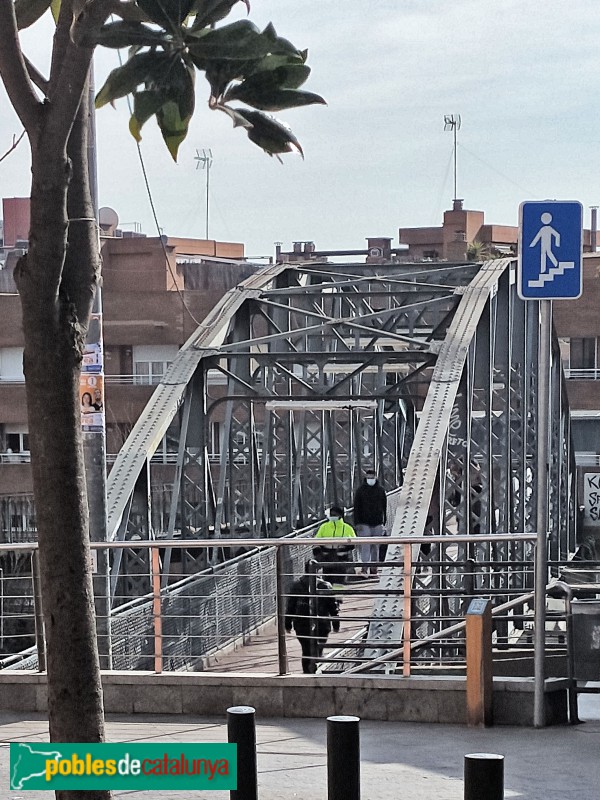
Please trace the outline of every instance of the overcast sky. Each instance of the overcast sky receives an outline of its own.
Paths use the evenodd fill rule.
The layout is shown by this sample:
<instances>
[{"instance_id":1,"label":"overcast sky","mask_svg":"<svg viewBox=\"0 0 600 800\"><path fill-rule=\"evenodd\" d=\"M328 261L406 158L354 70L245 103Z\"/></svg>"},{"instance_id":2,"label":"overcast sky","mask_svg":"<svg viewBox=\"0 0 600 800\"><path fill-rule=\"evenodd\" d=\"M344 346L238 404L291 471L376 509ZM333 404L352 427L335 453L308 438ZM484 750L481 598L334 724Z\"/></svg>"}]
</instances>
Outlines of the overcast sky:
<instances>
[{"instance_id":1,"label":"overcast sky","mask_svg":"<svg viewBox=\"0 0 600 800\"><path fill-rule=\"evenodd\" d=\"M501 0L252 0L252 20L262 28L269 20L300 49L308 48L312 74L305 88L323 95L329 103L275 115L291 126L303 146L306 158L286 156L282 165L259 150L224 115L207 110L207 82L198 80L198 106L187 141L181 146L178 165L172 162L152 121L144 128L142 145L161 228L170 236L205 236L205 173L196 170L195 149L212 148L209 238L244 242L248 256L271 255L276 240L289 250L294 240L313 240L319 249L363 247L367 236L397 236L398 226L436 225L453 198L452 134L444 131L444 114L461 114L458 154L458 194L469 208L485 210L487 223L517 224L519 202L526 199L579 199L584 205L586 227L590 227L588 206L600 202L598 128L600 17L596 0ZM156 234L134 144L127 128L128 111L124 100L114 110L107 106L97 113L100 205L114 207L125 229L138 222L147 234ZM26 196L29 191L29 161L26 142L0 165L0 196ZM49 20L26 32L23 45L35 63L45 69L52 28ZM0 153L5 151L20 124L0 91ZM96 56L96 86L118 63L116 51L104 50Z\"/></svg>"}]
</instances>

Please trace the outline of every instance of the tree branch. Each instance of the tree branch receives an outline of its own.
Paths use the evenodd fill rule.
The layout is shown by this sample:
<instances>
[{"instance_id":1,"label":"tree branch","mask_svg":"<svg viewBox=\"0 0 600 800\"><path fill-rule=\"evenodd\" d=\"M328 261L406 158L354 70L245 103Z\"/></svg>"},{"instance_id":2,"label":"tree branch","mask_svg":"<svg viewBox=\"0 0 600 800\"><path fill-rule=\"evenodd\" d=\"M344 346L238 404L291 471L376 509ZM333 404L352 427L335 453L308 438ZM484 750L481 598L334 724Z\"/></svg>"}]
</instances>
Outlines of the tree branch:
<instances>
[{"instance_id":1,"label":"tree branch","mask_svg":"<svg viewBox=\"0 0 600 800\"><path fill-rule=\"evenodd\" d=\"M13 0L0 0L0 74L10 100L19 118L30 138L34 136L39 121L41 105L28 74L20 45L16 20L14 9Z\"/></svg>"},{"instance_id":2,"label":"tree branch","mask_svg":"<svg viewBox=\"0 0 600 800\"><path fill-rule=\"evenodd\" d=\"M70 134L67 149L72 168L72 172L67 195L67 207L69 222L67 251L61 279L61 293L71 304L82 331L87 328L95 290L99 278L100 270L96 219L90 189L88 157L89 115L90 111L89 85L86 85L74 124Z\"/></svg>"},{"instance_id":3,"label":"tree branch","mask_svg":"<svg viewBox=\"0 0 600 800\"><path fill-rule=\"evenodd\" d=\"M23 130L17 139L16 134L13 135L13 141L11 146L0 158L0 163L5 159L15 150L22 139L26 132L27 131Z\"/></svg>"},{"instance_id":4,"label":"tree branch","mask_svg":"<svg viewBox=\"0 0 600 800\"><path fill-rule=\"evenodd\" d=\"M24 54L24 62L31 81L46 97L47 95L49 83L30 60Z\"/></svg>"},{"instance_id":5,"label":"tree branch","mask_svg":"<svg viewBox=\"0 0 600 800\"><path fill-rule=\"evenodd\" d=\"M81 46L75 41L78 28L85 28L93 40L95 32L104 24L110 13L110 3L105 0L89 0L77 18L73 19L73 4L63 1L55 38L50 80L48 89L50 105L46 131L53 138L57 146L65 145L77 112L86 83L95 46Z\"/></svg>"}]
</instances>

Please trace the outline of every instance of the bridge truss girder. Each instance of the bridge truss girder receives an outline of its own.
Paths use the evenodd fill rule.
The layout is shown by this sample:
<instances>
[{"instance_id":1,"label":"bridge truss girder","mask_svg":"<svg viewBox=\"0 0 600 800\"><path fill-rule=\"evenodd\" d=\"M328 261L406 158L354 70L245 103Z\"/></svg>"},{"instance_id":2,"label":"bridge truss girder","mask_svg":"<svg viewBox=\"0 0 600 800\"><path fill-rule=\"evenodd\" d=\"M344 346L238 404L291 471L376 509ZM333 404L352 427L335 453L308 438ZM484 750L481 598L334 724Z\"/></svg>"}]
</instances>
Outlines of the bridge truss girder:
<instances>
[{"instance_id":1,"label":"bridge truss girder","mask_svg":"<svg viewBox=\"0 0 600 800\"><path fill-rule=\"evenodd\" d=\"M461 288L477 273L477 265L334 265L309 263L268 268L229 292L180 353L133 430L109 477L109 535L126 540L151 537L214 538L216 547L199 557L185 551L165 554L166 563L181 558L179 570L189 574L230 555L217 546L220 536L280 536L319 522L330 504L350 507L359 472L368 467L376 468L389 489L401 485L414 433L414 426L440 346L461 298ZM149 578L140 555L133 550L123 563L113 565L112 589L121 597L147 592ZM167 449L176 443L170 464L157 464L154 455Z\"/></svg>"},{"instance_id":2,"label":"bridge truss girder","mask_svg":"<svg viewBox=\"0 0 600 800\"><path fill-rule=\"evenodd\" d=\"M503 543L503 534L536 531L538 406L537 401L537 371L540 322L539 303L519 300L515 286L514 263L507 260L486 263L464 292L439 353L408 462L405 483L399 494L393 534L446 534L447 543L413 548L413 558L421 562L413 577L412 638L426 640L419 653L427 660L440 655L440 646L425 643L446 624L441 620L464 614L468 594L494 592L494 603L501 603L516 591L531 589L531 574L520 565L533 560L532 545ZM571 444L568 404L557 339L554 333L552 344L549 408L551 457L545 489L549 508L549 551L551 560L568 559L575 551L575 467ZM368 634L369 642L402 640L401 579L390 569L385 569L380 588L389 588L390 594L378 600ZM452 544L453 534L498 534L492 543ZM458 634L455 644L445 644L445 654L460 653L463 644ZM388 558L402 560L402 547L389 547ZM365 654L371 657L382 656L385 651L372 647ZM507 634L504 622L497 631L500 636Z\"/></svg>"}]
</instances>

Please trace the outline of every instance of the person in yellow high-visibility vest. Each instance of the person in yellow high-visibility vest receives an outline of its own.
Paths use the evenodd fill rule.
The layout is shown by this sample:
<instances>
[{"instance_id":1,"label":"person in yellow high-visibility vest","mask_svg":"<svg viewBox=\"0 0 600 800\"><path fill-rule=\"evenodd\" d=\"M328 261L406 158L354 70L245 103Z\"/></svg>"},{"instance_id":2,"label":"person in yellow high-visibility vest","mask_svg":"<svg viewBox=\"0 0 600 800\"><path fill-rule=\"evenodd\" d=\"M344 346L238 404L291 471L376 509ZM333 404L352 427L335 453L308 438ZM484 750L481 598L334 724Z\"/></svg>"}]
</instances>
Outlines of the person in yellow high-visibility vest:
<instances>
[{"instance_id":1,"label":"person in yellow high-visibility vest","mask_svg":"<svg viewBox=\"0 0 600 800\"><path fill-rule=\"evenodd\" d=\"M319 562L323 562L323 576L335 584L344 584L353 558L354 544L347 542L331 543L316 545L313 550L314 556ZM342 507L332 506L328 514L328 519L319 528L315 537L319 539L338 538L356 538L356 534L352 526L344 521Z\"/></svg>"}]
</instances>

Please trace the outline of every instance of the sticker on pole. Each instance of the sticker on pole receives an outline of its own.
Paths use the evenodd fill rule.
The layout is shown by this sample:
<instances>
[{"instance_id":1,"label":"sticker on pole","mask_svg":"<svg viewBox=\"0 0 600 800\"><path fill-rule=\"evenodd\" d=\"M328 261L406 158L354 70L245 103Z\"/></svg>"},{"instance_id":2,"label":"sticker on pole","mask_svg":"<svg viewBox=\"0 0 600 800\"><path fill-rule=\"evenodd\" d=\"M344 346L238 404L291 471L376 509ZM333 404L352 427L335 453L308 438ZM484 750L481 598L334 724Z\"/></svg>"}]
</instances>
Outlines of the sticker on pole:
<instances>
[{"instance_id":1,"label":"sticker on pole","mask_svg":"<svg viewBox=\"0 0 600 800\"><path fill-rule=\"evenodd\" d=\"M582 295L582 227L583 211L582 204L577 201L531 201L521 203L520 210L518 275L518 294L523 299L576 299Z\"/></svg>"}]
</instances>

